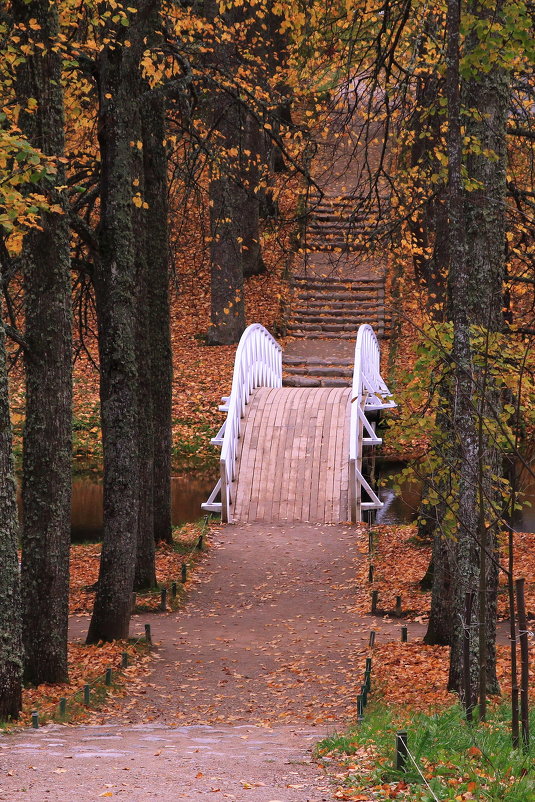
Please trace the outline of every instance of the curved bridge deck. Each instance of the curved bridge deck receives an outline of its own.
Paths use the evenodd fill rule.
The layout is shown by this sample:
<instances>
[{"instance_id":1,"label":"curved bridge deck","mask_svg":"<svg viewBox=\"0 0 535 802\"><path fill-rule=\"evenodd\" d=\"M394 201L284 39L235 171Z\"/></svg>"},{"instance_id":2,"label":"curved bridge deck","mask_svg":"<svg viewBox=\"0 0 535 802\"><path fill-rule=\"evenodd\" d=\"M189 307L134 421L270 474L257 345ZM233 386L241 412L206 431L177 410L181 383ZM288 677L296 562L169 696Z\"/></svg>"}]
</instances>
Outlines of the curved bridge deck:
<instances>
[{"instance_id":1,"label":"curved bridge deck","mask_svg":"<svg viewBox=\"0 0 535 802\"><path fill-rule=\"evenodd\" d=\"M238 450L237 476L233 496L233 516L235 521L303 521L335 523L349 519L348 498L349 484L348 453L349 446L350 388L273 388L261 387L254 390L247 407Z\"/></svg>"}]
</instances>

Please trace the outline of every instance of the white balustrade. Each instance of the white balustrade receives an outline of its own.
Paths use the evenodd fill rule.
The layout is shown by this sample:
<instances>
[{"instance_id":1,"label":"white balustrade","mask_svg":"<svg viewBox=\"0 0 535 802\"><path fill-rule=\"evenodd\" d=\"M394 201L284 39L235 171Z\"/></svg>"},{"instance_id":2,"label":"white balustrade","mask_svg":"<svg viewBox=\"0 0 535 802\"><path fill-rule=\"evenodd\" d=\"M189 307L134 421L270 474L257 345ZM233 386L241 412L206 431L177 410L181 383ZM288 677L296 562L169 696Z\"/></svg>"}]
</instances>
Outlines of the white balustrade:
<instances>
[{"instance_id":1,"label":"white balustrade","mask_svg":"<svg viewBox=\"0 0 535 802\"><path fill-rule=\"evenodd\" d=\"M222 411L227 411L227 418L218 433L210 442L221 446L220 469L220 478L207 502L201 505L203 510L213 512L221 512L222 522L232 522L232 486L235 476L239 437L246 406L254 389L261 387L282 387L282 348L268 331L261 324L252 324L244 331L237 348L230 396L222 398L223 404L218 408ZM215 501L220 492L221 502Z\"/></svg>"},{"instance_id":2,"label":"white balustrade","mask_svg":"<svg viewBox=\"0 0 535 802\"><path fill-rule=\"evenodd\" d=\"M359 327L356 343L351 401L349 459L349 489L351 521L360 521L362 511L368 509L377 509L383 506L377 495L366 480L362 473L363 447L378 445L383 441L375 434L375 424L368 419L367 413L396 406L387 387L380 374L380 347L372 326L365 324ZM362 501L362 490L368 494L369 501Z\"/></svg>"}]
</instances>

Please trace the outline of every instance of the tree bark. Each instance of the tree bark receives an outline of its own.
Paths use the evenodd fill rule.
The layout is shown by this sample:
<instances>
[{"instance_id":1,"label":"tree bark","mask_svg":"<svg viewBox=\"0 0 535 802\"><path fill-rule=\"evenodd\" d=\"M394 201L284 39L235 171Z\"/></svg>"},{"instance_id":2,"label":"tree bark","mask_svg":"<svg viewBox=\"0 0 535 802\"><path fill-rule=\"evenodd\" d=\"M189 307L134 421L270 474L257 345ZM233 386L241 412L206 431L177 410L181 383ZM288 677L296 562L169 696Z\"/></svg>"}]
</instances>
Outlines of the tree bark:
<instances>
[{"instance_id":1,"label":"tree bark","mask_svg":"<svg viewBox=\"0 0 535 802\"><path fill-rule=\"evenodd\" d=\"M48 190L49 198L64 208L65 214L43 213L41 231L33 231L26 237L24 253L25 338L29 347L25 354L26 380L26 415L23 458L22 603L26 679L34 684L64 682L67 678L67 639L71 498L72 346L70 260L70 234L64 198L56 187L65 183L64 169L60 162L54 185ZM56 4L44 0L12 1L14 21L26 25L32 17L41 26L31 31L31 41L42 43L17 69L17 96L24 109L29 98L38 100L34 113L21 113L19 124L29 141L48 155L62 157L64 149L64 116L61 80L61 56L53 50L58 32L58 12Z\"/></svg>"},{"instance_id":2,"label":"tree bark","mask_svg":"<svg viewBox=\"0 0 535 802\"><path fill-rule=\"evenodd\" d=\"M12 452L12 438L5 347L5 331L0 308L0 719L17 718L22 706L22 673L23 669L22 628L20 606L20 587L17 549L18 545L18 517L16 501L16 490Z\"/></svg>"},{"instance_id":3,"label":"tree bark","mask_svg":"<svg viewBox=\"0 0 535 802\"><path fill-rule=\"evenodd\" d=\"M139 505L137 527L137 540L134 590L154 588L156 583L154 525L154 439L153 400L151 386L151 358L149 280L148 276L150 255L147 247L151 237L147 216L144 175L144 157L137 147L134 151L134 172L136 187L140 194L140 205L135 206L132 210L136 248L135 252L136 264L136 344L138 431L138 467ZM142 143L141 111L135 117L135 128L132 133L133 139ZM141 83L140 92L148 88Z\"/></svg>"},{"instance_id":4,"label":"tree bark","mask_svg":"<svg viewBox=\"0 0 535 802\"><path fill-rule=\"evenodd\" d=\"M103 46L98 58L97 75L99 100L98 133L101 157L101 212L99 232L99 260L95 268L95 294L97 307L101 380L100 387L104 467L104 528L100 570L94 608L87 638L87 643L128 637L135 569L139 511L138 376L136 353L137 269L135 254L136 242L133 226L132 180L134 173L132 149L138 146L132 138L138 112L138 73L141 48L138 15L131 14L129 28L110 31L109 38L120 40ZM121 44L126 37L131 43L129 48ZM133 2L132 7L140 7L141 2Z\"/></svg>"},{"instance_id":5,"label":"tree bark","mask_svg":"<svg viewBox=\"0 0 535 802\"><path fill-rule=\"evenodd\" d=\"M172 543L171 496L172 407L172 390L173 372L170 327L168 217L167 188L167 156L165 143L165 101L156 92L148 95L141 108L143 139L145 198L148 205L146 216L148 236L146 244L149 269L147 276L147 294L149 307L150 381L152 401L153 443L153 496L154 540Z\"/></svg>"},{"instance_id":6,"label":"tree bark","mask_svg":"<svg viewBox=\"0 0 535 802\"><path fill-rule=\"evenodd\" d=\"M477 417L493 417L499 410L499 394L489 370L478 363L471 341L475 326L490 333L500 331L502 323L502 291L505 272L504 226L506 193L505 178L505 125L509 99L508 82L503 70L495 66L463 81L463 106L469 110L463 134L481 143L481 150L493 150L497 158L471 152L466 161L468 177L481 188L464 191L461 176L461 147L459 62L455 66L450 56L459 41L458 19L460 6L457 0L448 0L448 141L450 188L449 205L450 227L450 268L449 281L454 329L453 359L454 389L453 421L458 453L459 486L458 533L455 551L456 577L452 613L453 627L449 682L450 689L461 691L462 618L466 591L478 591L481 564L485 565L486 582L482 583L487 601L485 615L476 603L474 620L484 620L486 649L479 651L477 637L470 631L471 676L474 699L477 695L480 654L486 662L487 691L497 692L495 652L496 604L498 571L496 559L496 527L487 527L485 531L486 560L481 560L481 529L497 492L492 476L499 475L500 458L497 445L489 434L482 436ZM477 18L486 18L491 12L478 3L471 3L469 10ZM478 45L477 32L467 38L467 50ZM502 8L500 4L491 13L500 16ZM452 29L453 11L457 16ZM483 498L488 509L482 510Z\"/></svg>"}]
</instances>

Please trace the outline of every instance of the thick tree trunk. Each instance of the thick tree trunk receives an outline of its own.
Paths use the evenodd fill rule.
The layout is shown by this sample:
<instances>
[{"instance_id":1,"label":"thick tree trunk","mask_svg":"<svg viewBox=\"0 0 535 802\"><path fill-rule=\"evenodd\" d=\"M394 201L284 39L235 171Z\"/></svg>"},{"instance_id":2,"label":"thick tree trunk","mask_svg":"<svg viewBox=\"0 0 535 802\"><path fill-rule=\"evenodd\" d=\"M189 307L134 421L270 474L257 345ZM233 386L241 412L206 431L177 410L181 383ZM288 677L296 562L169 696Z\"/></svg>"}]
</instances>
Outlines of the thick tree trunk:
<instances>
[{"instance_id":1,"label":"thick tree trunk","mask_svg":"<svg viewBox=\"0 0 535 802\"><path fill-rule=\"evenodd\" d=\"M137 309L136 330L136 358L138 378L137 386L138 412L138 464L139 504L137 528L137 542L134 590L156 587L153 492L154 445L153 404L151 385L150 303L148 293L149 255L147 245L151 238L151 232L147 225L147 216L145 207L144 159L141 153L136 147L134 171L138 191L143 199L142 204L133 209L134 230L136 246L136 305ZM138 114L135 121L137 127L131 134L136 141L142 141L141 120Z\"/></svg>"},{"instance_id":2,"label":"thick tree trunk","mask_svg":"<svg viewBox=\"0 0 535 802\"><path fill-rule=\"evenodd\" d=\"M27 350L26 355L26 415L23 458L22 605L26 679L34 684L66 681L71 497L72 347L70 260L70 234L67 214L47 214L42 216L42 230L33 232L26 238L24 254L24 282ZM64 147L64 122L61 80L61 56L52 49L58 33L57 7L46 0L16 1L12 5L15 20L23 24L34 18L41 27L31 30L31 39L44 44L17 69L17 92L23 109L29 97L37 100L36 110L30 114L22 113L19 122L29 141L49 155L62 156ZM49 194L56 204L65 205L60 193L51 187ZM59 163L55 186L66 183L63 168Z\"/></svg>"},{"instance_id":3,"label":"thick tree trunk","mask_svg":"<svg viewBox=\"0 0 535 802\"><path fill-rule=\"evenodd\" d=\"M135 568L138 526L139 495L138 402L136 347L136 316L137 306L135 240L133 228L133 174L132 139L137 113L137 78L139 50L137 44L130 46L103 47L98 59L99 127L98 133L101 156L101 214L99 232L99 262L95 268L95 288L98 322L101 381L100 386L104 465L104 527L100 571L94 608L87 638L87 643L128 637ZM131 42L135 33L130 25L127 35Z\"/></svg>"},{"instance_id":4,"label":"thick tree trunk","mask_svg":"<svg viewBox=\"0 0 535 802\"><path fill-rule=\"evenodd\" d=\"M244 160L243 177L244 189L242 210L240 215L241 224L243 272L245 278L265 273L266 269L262 256L260 238L260 196L257 191L260 177L262 153L261 146L263 135L257 122L251 115L247 115L244 125L243 142Z\"/></svg>"},{"instance_id":5,"label":"thick tree trunk","mask_svg":"<svg viewBox=\"0 0 535 802\"><path fill-rule=\"evenodd\" d=\"M170 330L168 216L167 191L167 156L165 144L165 100L154 92L146 98L141 107L143 138L145 197L148 207L146 214L148 236L146 241L148 270L147 279L148 285L147 294L149 305L150 387L151 393L153 432L153 496L154 540L172 543L171 497L172 409L172 390L173 372Z\"/></svg>"},{"instance_id":6,"label":"thick tree trunk","mask_svg":"<svg viewBox=\"0 0 535 802\"><path fill-rule=\"evenodd\" d=\"M16 501L16 490L12 452L12 438L6 363L4 327L0 311L0 719L17 718L22 706L22 662L23 656L20 605L20 587L17 549L18 545L18 517Z\"/></svg>"},{"instance_id":7,"label":"thick tree trunk","mask_svg":"<svg viewBox=\"0 0 535 802\"><path fill-rule=\"evenodd\" d=\"M505 207L505 127L509 96L507 79L501 68L495 67L463 82L464 106L469 109L464 134L481 144L482 153L468 155L467 175L482 188L463 193L461 175L460 82L458 68L454 83L454 64L450 58L448 65L448 141L450 181L449 213L450 219L450 268L449 281L454 329L454 396L453 419L458 455L459 484L458 533L455 551L456 577L452 611L453 624L449 687L460 692L462 688L462 647L465 595L468 590L477 593L478 586L485 588L486 608L483 615L478 603L474 608L474 621L484 621L486 647L482 653L474 628L470 630L471 680L474 698L477 698L480 655L484 659L488 693L497 691L495 643L497 578L495 527L485 528L486 559L482 561L481 541L486 519L490 518L488 506L497 497L492 475L497 473L500 462L497 445L479 424L478 417L493 417L499 409L499 395L491 374L474 353L471 339L475 327L492 332L500 331L502 323L502 290L505 271L504 229ZM459 44L458 20L459 8L458 0L448 0L448 57ZM475 17L485 18L491 11L475 2L470 8ZM467 40L467 49L480 45L474 32ZM485 564L486 582L480 586L479 577L481 563ZM497 158L482 155L486 149L492 150ZM451 21L456 18L457 31L452 30ZM501 14L501 7L492 9L492 13Z\"/></svg>"}]
</instances>

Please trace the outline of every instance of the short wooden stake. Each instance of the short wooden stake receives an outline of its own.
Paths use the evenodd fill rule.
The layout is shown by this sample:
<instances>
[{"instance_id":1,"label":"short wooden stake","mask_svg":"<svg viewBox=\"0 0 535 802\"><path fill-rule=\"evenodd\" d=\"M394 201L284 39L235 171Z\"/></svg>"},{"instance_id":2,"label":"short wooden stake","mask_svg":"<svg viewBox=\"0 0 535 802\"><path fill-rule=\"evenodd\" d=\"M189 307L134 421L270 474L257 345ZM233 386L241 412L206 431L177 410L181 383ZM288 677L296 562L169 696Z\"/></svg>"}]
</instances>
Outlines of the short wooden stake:
<instances>
[{"instance_id":1,"label":"short wooden stake","mask_svg":"<svg viewBox=\"0 0 535 802\"><path fill-rule=\"evenodd\" d=\"M127 668L129 663L129 657L128 652L123 652L122 654L121 667L123 668Z\"/></svg>"},{"instance_id":2,"label":"short wooden stake","mask_svg":"<svg viewBox=\"0 0 535 802\"><path fill-rule=\"evenodd\" d=\"M202 551L203 550L204 542L204 538L203 534L201 534L198 539L197 548Z\"/></svg>"},{"instance_id":3,"label":"short wooden stake","mask_svg":"<svg viewBox=\"0 0 535 802\"><path fill-rule=\"evenodd\" d=\"M107 686L111 686L112 682L112 668L108 668L106 669L105 678L105 685Z\"/></svg>"},{"instance_id":4,"label":"short wooden stake","mask_svg":"<svg viewBox=\"0 0 535 802\"><path fill-rule=\"evenodd\" d=\"M64 718L66 714L67 699L65 697L61 697L59 703L59 713L61 718Z\"/></svg>"},{"instance_id":5,"label":"short wooden stake","mask_svg":"<svg viewBox=\"0 0 535 802\"><path fill-rule=\"evenodd\" d=\"M363 702L363 703L364 708L367 704L367 697L368 691L367 686L368 685L364 684L361 687L361 694Z\"/></svg>"},{"instance_id":6,"label":"short wooden stake","mask_svg":"<svg viewBox=\"0 0 535 802\"><path fill-rule=\"evenodd\" d=\"M366 671L365 674L364 678L364 682L366 689L366 693L369 693L371 689L371 676L370 672Z\"/></svg>"},{"instance_id":7,"label":"short wooden stake","mask_svg":"<svg viewBox=\"0 0 535 802\"><path fill-rule=\"evenodd\" d=\"M401 641L403 642L407 642L408 638L408 630L407 626L402 626L401 629Z\"/></svg>"},{"instance_id":8,"label":"short wooden stake","mask_svg":"<svg viewBox=\"0 0 535 802\"><path fill-rule=\"evenodd\" d=\"M371 596L371 612L372 616L377 614L377 609L378 599L379 595L378 590L373 590Z\"/></svg>"},{"instance_id":9,"label":"short wooden stake","mask_svg":"<svg viewBox=\"0 0 535 802\"><path fill-rule=\"evenodd\" d=\"M396 732L396 770L406 772L406 764L408 755L407 734L406 730Z\"/></svg>"},{"instance_id":10,"label":"short wooden stake","mask_svg":"<svg viewBox=\"0 0 535 802\"><path fill-rule=\"evenodd\" d=\"M177 583L175 582L173 582L171 588L171 594L173 598L176 598L177 594Z\"/></svg>"},{"instance_id":11,"label":"short wooden stake","mask_svg":"<svg viewBox=\"0 0 535 802\"><path fill-rule=\"evenodd\" d=\"M370 529L369 531L368 529L368 548L369 556L371 556L373 552L374 548L374 531Z\"/></svg>"},{"instance_id":12,"label":"short wooden stake","mask_svg":"<svg viewBox=\"0 0 535 802\"><path fill-rule=\"evenodd\" d=\"M152 645L151 629L151 625L149 624L145 624L145 639L147 643L147 644Z\"/></svg>"},{"instance_id":13,"label":"short wooden stake","mask_svg":"<svg viewBox=\"0 0 535 802\"><path fill-rule=\"evenodd\" d=\"M373 648L375 644L376 632L375 630L371 630L369 636L369 648Z\"/></svg>"},{"instance_id":14,"label":"short wooden stake","mask_svg":"<svg viewBox=\"0 0 535 802\"><path fill-rule=\"evenodd\" d=\"M371 673L372 667L372 659L371 657L367 657L366 659L365 666L365 673Z\"/></svg>"},{"instance_id":15,"label":"short wooden stake","mask_svg":"<svg viewBox=\"0 0 535 802\"><path fill-rule=\"evenodd\" d=\"M167 590L166 588L162 588L161 592L161 596L160 609L164 612L167 608Z\"/></svg>"},{"instance_id":16,"label":"short wooden stake","mask_svg":"<svg viewBox=\"0 0 535 802\"><path fill-rule=\"evenodd\" d=\"M364 707L362 694L357 695L357 719L359 722L363 720L364 714Z\"/></svg>"},{"instance_id":17,"label":"short wooden stake","mask_svg":"<svg viewBox=\"0 0 535 802\"><path fill-rule=\"evenodd\" d=\"M84 688L84 705L89 706L90 702L90 685L85 683Z\"/></svg>"},{"instance_id":18,"label":"short wooden stake","mask_svg":"<svg viewBox=\"0 0 535 802\"><path fill-rule=\"evenodd\" d=\"M39 728L39 715L38 711L33 711L31 715L32 719L32 728L37 729Z\"/></svg>"},{"instance_id":19,"label":"short wooden stake","mask_svg":"<svg viewBox=\"0 0 535 802\"><path fill-rule=\"evenodd\" d=\"M396 604L394 612L397 617L401 617L402 615L402 599L401 595L397 595L399 596L396 596Z\"/></svg>"},{"instance_id":20,"label":"short wooden stake","mask_svg":"<svg viewBox=\"0 0 535 802\"><path fill-rule=\"evenodd\" d=\"M182 584L185 584L187 580L187 567L186 563L182 563L181 572L181 580Z\"/></svg>"},{"instance_id":21,"label":"short wooden stake","mask_svg":"<svg viewBox=\"0 0 535 802\"><path fill-rule=\"evenodd\" d=\"M374 579L374 565L372 564L369 565L368 579L369 583L372 583Z\"/></svg>"}]
</instances>

